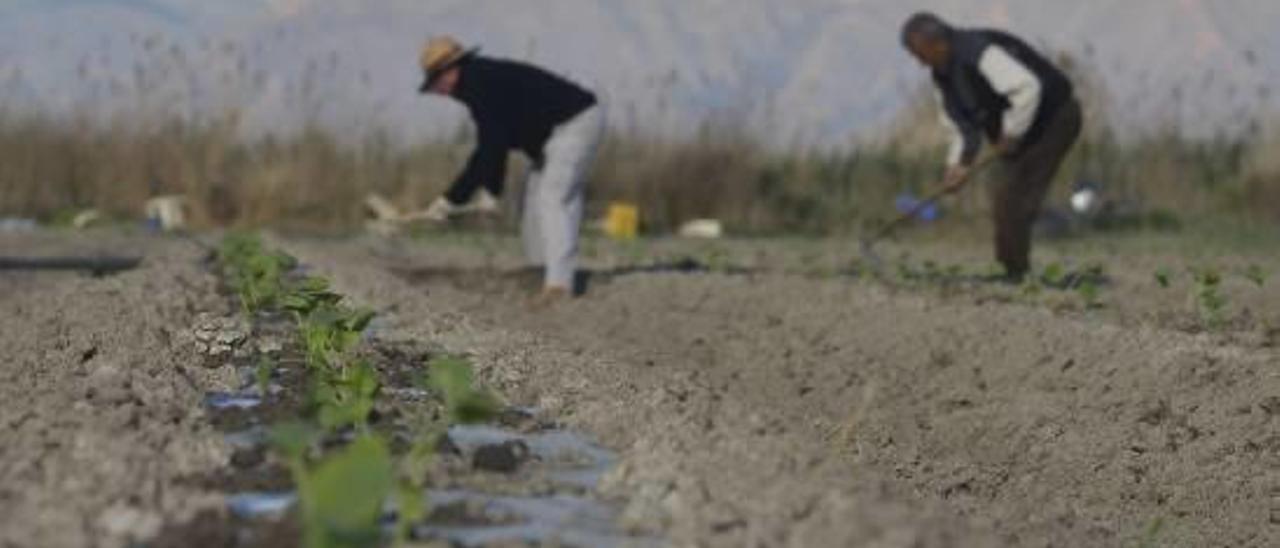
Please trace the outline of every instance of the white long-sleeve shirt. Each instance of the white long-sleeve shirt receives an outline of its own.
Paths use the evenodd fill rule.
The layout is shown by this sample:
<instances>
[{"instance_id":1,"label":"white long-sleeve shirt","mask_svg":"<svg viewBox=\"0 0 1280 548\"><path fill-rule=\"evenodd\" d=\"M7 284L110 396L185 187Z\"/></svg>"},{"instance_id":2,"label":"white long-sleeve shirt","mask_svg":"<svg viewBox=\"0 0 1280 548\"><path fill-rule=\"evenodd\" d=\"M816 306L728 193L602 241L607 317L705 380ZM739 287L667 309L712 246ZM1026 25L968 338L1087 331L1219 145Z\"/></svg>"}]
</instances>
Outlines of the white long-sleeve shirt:
<instances>
[{"instance_id":1,"label":"white long-sleeve shirt","mask_svg":"<svg viewBox=\"0 0 1280 548\"><path fill-rule=\"evenodd\" d=\"M1004 96L1010 103L1010 108L1004 113L1003 130L1005 136L1011 138L1020 138L1029 130L1034 121L1041 101L1042 87L1040 81L1028 68L999 46L991 45L983 52L979 64L979 70L987 79L994 90Z\"/></svg>"},{"instance_id":2,"label":"white long-sleeve shirt","mask_svg":"<svg viewBox=\"0 0 1280 548\"><path fill-rule=\"evenodd\" d=\"M1042 84L1032 71L1001 47L997 45L990 45L983 52L979 60L979 70L994 90L1009 100L1010 106L1003 115L1003 133L1006 138L1017 139L1025 135L1034 123L1042 98ZM956 165L961 162L965 145L964 136L943 109L942 117L944 125L952 133L951 144L947 158L948 165Z\"/></svg>"}]
</instances>

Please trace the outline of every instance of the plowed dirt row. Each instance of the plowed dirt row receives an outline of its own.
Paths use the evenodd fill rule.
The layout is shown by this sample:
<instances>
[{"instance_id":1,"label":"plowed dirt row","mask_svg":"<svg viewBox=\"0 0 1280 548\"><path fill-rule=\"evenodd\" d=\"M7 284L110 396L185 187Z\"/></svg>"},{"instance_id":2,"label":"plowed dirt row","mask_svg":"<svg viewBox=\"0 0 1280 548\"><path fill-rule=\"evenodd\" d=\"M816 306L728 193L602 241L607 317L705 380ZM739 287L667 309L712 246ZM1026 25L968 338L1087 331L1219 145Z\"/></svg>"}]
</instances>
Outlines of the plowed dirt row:
<instances>
[{"instance_id":1,"label":"plowed dirt row","mask_svg":"<svg viewBox=\"0 0 1280 548\"><path fill-rule=\"evenodd\" d=\"M202 267L205 251L189 242L104 235L90 237L36 236L4 236L0 243L3 254L51 255L146 254L144 267L113 277L96 278L74 273L0 273L0 438L0 545L53 547L118 546L148 538L169 521L178 522L221 502L183 485L179 478L222 466L230 452L204 419L202 402L206 391L232 387L233 371L203 369L188 334L200 313L229 314L227 301L216 293L216 279Z\"/></svg>"},{"instance_id":2,"label":"plowed dirt row","mask_svg":"<svg viewBox=\"0 0 1280 548\"><path fill-rule=\"evenodd\" d=\"M1163 546L1271 546L1280 543L1280 361L1267 343L1241 343L1239 337L1189 333L1115 317L1056 313L1048 307L940 297L928 291L891 291L877 283L776 274L638 273L600 282L586 298L543 313L527 310L520 274L495 275L493 267L515 263L501 251L471 252L428 245L298 243L290 249L338 280L344 290L389 310L403 336L429 336L472 354L507 394L597 435L626 459L612 479L613 492L629 499L629 516L640 524L668 529L675 544L745 545L1022 546L1129 546L1153 539Z\"/></svg>"},{"instance_id":3,"label":"plowed dirt row","mask_svg":"<svg viewBox=\"0 0 1280 548\"><path fill-rule=\"evenodd\" d=\"M748 268L632 268L664 263L668 249L593 258L597 273L587 297L546 311L531 311L523 299L531 282L508 240L448 242L276 239L354 301L378 309L377 338L471 354L487 382L512 401L587 433L619 453L622 463L606 480L606 493L625 506L626 527L659 532L677 546L1102 546L1280 546L1280 360L1275 349L1276 283L1256 290L1235 278L1224 288L1236 312L1222 332L1197 333L1187 309L1187 282L1168 291L1154 287L1149 270L1182 257L1137 257L1123 249L1102 250L1099 257L1114 259L1102 310L1084 310L1071 292L1027 298L1014 289L968 286L903 288L828 274L833 269L791 252L795 242L742 242L723 260ZM0 509L0 546L123 546L222 503L178 479L225 466L231 451L201 410L204 393L234 387L234 371L204 368L190 334L202 315L235 315L204 263L205 249L186 241L102 234L4 236L0 244L6 254L110 253L147 255L140 269L101 279L75 274L0 273Z\"/></svg>"}]
</instances>

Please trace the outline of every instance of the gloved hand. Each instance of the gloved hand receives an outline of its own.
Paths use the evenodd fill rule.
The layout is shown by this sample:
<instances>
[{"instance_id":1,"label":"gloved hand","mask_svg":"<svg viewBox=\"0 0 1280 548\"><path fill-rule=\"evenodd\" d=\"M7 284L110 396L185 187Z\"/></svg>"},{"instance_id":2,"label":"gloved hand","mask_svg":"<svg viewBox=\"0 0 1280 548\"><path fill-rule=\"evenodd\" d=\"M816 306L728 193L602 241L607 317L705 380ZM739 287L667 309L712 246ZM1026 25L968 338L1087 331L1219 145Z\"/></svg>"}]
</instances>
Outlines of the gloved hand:
<instances>
[{"instance_id":1,"label":"gloved hand","mask_svg":"<svg viewBox=\"0 0 1280 548\"><path fill-rule=\"evenodd\" d=\"M465 206L458 208L458 212L476 213L483 214L495 214L500 212L500 202L495 196L486 189L481 188L476 194L475 197L470 203Z\"/></svg>"},{"instance_id":2,"label":"gloved hand","mask_svg":"<svg viewBox=\"0 0 1280 548\"><path fill-rule=\"evenodd\" d=\"M442 223L448 222L450 217L460 212L460 208L454 205L445 197L441 196L431 203L427 209L414 216L423 220L431 222Z\"/></svg>"}]
</instances>

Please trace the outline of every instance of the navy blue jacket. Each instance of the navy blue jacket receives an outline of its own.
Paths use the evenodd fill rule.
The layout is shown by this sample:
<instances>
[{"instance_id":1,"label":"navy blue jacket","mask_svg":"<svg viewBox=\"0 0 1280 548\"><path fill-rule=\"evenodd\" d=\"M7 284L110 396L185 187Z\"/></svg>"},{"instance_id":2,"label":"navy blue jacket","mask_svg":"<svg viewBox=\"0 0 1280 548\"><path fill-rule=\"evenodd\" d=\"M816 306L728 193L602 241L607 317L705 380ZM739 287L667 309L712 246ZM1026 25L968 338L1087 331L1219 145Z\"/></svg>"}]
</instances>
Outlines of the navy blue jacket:
<instances>
[{"instance_id":1,"label":"navy blue jacket","mask_svg":"<svg viewBox=\"0 0 1280 548\"><path fill-rule=\"evenodd\" d=\"M556 128L597 104L597 97L589 91L550 72L523 63L473 56L460 63L461 77L453 96L467 107L476 125L478 143L466 166L446 195L450 202L459 205L469 202L475 191L484 186L496 194L501 192L505 177L508 152L521 150L539 167L544 161L544 148Z\"/></svg>"}]
</instances>

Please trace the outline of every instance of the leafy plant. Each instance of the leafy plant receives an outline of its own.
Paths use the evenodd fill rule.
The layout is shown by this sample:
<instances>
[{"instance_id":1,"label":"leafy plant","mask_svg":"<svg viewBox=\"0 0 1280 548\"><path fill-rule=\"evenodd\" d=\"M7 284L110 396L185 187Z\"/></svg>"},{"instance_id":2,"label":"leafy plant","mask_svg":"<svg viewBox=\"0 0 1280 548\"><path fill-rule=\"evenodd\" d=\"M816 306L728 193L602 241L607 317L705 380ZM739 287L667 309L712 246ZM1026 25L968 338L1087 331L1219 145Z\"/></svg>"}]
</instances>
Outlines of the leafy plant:
<instances>
[{"instance_id":1,"label":"leafy plant","mask_svg":"<svg viewBox=\"0 0 1280 548\"><path fill-rule=\"evenodd\" d=\"M926 281L933 282L941 281L943 277L943 270L939 264L932 260L925 260L922 265L922 270L921 275Z\"/></svg>"},{"instance_id":2,"label":"leafy plant","mask_svg":"<svg viewBox=\"0 0 1280 548\"><path fill-rule=\"evenodd\" d=\"M313 401L318 406L317 419L322 427L331 431L348 426L364 427L373 411L380 386L376 371L366 362L358 361L353 365L337 371L326 372L314 386Z\"/></svg>"},{"instance_id":3,"label":"leafy plant","mask_svg":"<svg viewBox=\"0 0 1280 548\"><path fill-rule=\"evenodd\" d=\"M225 238L217 253L247 311L286 310L292 314L311 372L309 397L317 424L287 423L271 430L271 443L287 463L297 487L305 547L312 548L340 548L376 545L384 542L381 520L385 503L394 498L399 512L394 536L399 545L408 540L414 524L422 520L427 510L424 491L430 460L435 456L447 424L485 422L498 413L498 400L489 391L475 388L471 365L463 359L447 358L430 362L427 384L438 393L447 410L447 422L425 419L408 454L399 462L394 461L384 440L367 429L381 386L377 372L367 361L352 358L364 332L374 317L373 311L342 306L343 297L332 290L327 279L312 277L290 284L285 274L295 264L287 255L267 252L258 236L242 232ZM359 434L355 441L330 455L320 456L318 446L327 433L354 426ZM276 363L265 356L255 368L255 381L263 395L269 390Z\"/></svg>"},{"instance_id":4,"label":"leafy plant","mask_svg":"<svg viewBox=\"0 0 1280 548\"><path fill-rule=\"evenodd\" d=\"M492 419L499 411L499 402L490 392L473 388L473 371L470 363L462 359L454 357L433 359L428 365L427 385L441 395L451 424L472 424L485 422Z\"/></svg>"},{"instance_id":5,"label":"leafy plant","mask_svg":"<svg viewBox=\"0 0 1280 548\"><path fill-rule=\"evenodd\" d=\"M260 395L265 398L270 390L270 384L274 374L277 364L273 359L263 356L258 362L254 370L255 383Z\"/></svg>"},{"instance_id":6,"label":"leafy plant","mask_svg":"<svg viewBox=\"0 0 1280 548\"><path fill-rule=\"evenodd\" d=\"M1029 299L1033 299L1041 295L1044 291L1044 287L1040 281L1034 277L1030 276L1023 280L1023 281L1019 288L1019 291L1022 297Z\"/></svg>"},{"instance_id":7,"label":"leafy plant","mask_svg":"<svg viewBox=\"0 0 1280 548\"><path fill-rule=\"evenodd\" d=\"M364 331L375 316L373 311L365 309L351 309L334 304L322 303L301 318L299 324L299 331L307 356L307 364L314 369L339 366L360 340Z\"/></svg>"},{"instance_id":8,"label":"leafy plant","mask_svg":"<svg viewBox=\"0 0 1280 548\"><path fill-rule=\"evenodd\" d=\"M273 430L273 441L279 451L285 456L297 487L305 547L311 548L339 548L373 546L379 543L382 536L380 525L384 505L394 486L394 472L391 457L384 441L373 435L361 436L348 446L313 467L307 460L308 449L319 436L304 425L290 424Z\"/></svg>"},{"instance_id":9,"label":"leafy plant","mask_svg":"<svg viewBox=\"0 0 1280 548\"><path fill-rule=\"evenodd\" d=\"M710 272L723 274L731 271L731 259L729 250L719 245L708 245L703 250L703 261Z\"/></svg>"},{"instance_id":10,"label":"leafy plant","mask_svg":"<svg viewBox=\"0 0 1280 548\"><path fill-rule=\"evenodd\" d=\"M1046 266L1041 277L1045 284L1057 288L1065 287L1067 284L1067 271L1064 265L1059 262L1053 262Z\"/></svg>"},{"instance_id":11,"label":"leafy plant","mask_svg":"<svg viewBox=\"0 0 1280 548\"><path fill-rule=\"evenodd\" d=\"M1094 279L1088 278L1083 278L1077 286L1077 293L1084 303L1087 309L1096 309L1101 307L1100 290L1098 283Z\"/></svg>"},{"instance_id":12,"label":"leafy plant","mask_svg":"<svg viewBox=\"0 0 1280 548\"><path fill-rule=\"evenodd\" d=\"M1154 519L1147 527L1138 545L1139 548L1157 548L1159 537L1165 526L1165 521L1163 517Z\"/></svg>"},{"instance_id":13,"label":"leafy plant","mask_svg":"<svg viewBox=\"0 0 1280 548\"><path fill-rule=\"evenodd\" d=\"M276 306L284 290L284 275L296 266L296 261L284 253L274 253L266 251L259 237L251 233L234 233L224 238L217 253L218 260L228 271L229 284L237 293L246 312L253 313Z\"/></svg>"},{"instance_id":14,"label":"leafy plant","mask_svg":"<svg viewBox=\"0 0 1280 548\"><path fill-rule=\"evenodd\" d=\"M896 273L898 280L904 282L910 282L919 278L919 274L911 264L910 257L905 254L899 257L895 265Z\"/></svg>"},{"instance_id":15,"label":"leafy plant","mask_svg":"<svg viewBox=\"0 0 1280 548\"><path fill-rule=\"evenodd\" d=\"M350 426L362 428L368 423L381 387L378 378L378 372L367 362L361 360L341 371L327 375L315 384L315 390L311 397L319 408L316 413L316 418L325 429L330 431Z\"/></svg>"},{"instance_id":16,"label":"leafy plant","mask_svg":"<svg viewBox=\"0 0 1280 548\"><path fill-rule=\"evenodd\" d=\"M1256 264L1252 264L1245 269L1244 274L1245 277L1259 288L1265 287L1268 275L1261 266Z\"/></svg>"},{"instance_id":17,"label":"leafy plant","mask_svg":"<svg viewBox=\"0 0 1280 548\"><path fill-rule=\"evenodd\" d=\"M1199 314L1203 322L1210 328L1219 328L1225 320L1225 313L1228 303L1227 299L1221 292L1222 276L1215 268L1204 268L1192 273L1195 284L1193 291L1193 297L1196 303Z\"/></svg>"},{"instance_id":18,"label":"leafy plant","mask_svg":"<svg viewBox=\"0 0 1280 548\"><path fill-rule=\"evenodd\" d=\"M1172 274L1166 267L1159 267L1153 274L1155 280L1160 287L1164 289L1168 289L1171 286Z\"/></svg>"},{"instance_id":19,"label":"leafy plant","mask_svg":"<svg viewBox=\"0 0 1280 548\"><path fill-rule=\"evenodd\" d=\"M1087 309L1095 309L1100 308L1104 305L1101 299L1101 287L1106 279L1105 267L1100 264L1094 264L1087 267L1084 271L1079 274L1075 284L1077 293L1083 301Z\"/></svg>"},{"instance_id":20,"label":"leafy plant","mask_svg":"<svg viewBox=\"0 0 1280 548\"><path fill-rule=\"evenodd\" d=\"M284 309L294 313L298 319L306 316L322 306L328 305L330 306L337 305L344 297L332 291L328 280L320 277L307 277L289 290L282 299L280 304Z\"/></svg>"},{"instance_id":21,"label":"leafy plant","mask_svg":"<svg viewBox=\"0 0 1280 548\"><path fill-rule=\"evenodd\" d=\"M407 543L412 533L413 525L421 521L427 517L427 503L422 484L401 482L397 490L397 520L395 534L396 546L402 546Z\"/></svg>"}]
</instances>

